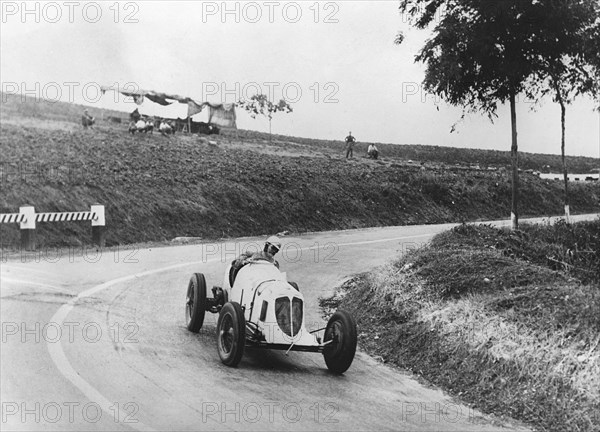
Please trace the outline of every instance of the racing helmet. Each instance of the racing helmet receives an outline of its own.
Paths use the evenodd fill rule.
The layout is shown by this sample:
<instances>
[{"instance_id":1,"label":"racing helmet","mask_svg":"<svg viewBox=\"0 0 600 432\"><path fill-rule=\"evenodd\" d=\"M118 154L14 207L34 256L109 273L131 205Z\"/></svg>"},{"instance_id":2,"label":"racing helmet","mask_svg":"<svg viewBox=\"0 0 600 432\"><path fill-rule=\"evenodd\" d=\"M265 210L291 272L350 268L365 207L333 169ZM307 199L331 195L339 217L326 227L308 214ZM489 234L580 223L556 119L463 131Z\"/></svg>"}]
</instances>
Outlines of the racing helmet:
<instances>
[{"instance_id":1,"label":"racing helmet","mask_svg":"<svg viewBox=\"0 0 600 432\"><path fill-rule=\"evenodd\" d=\"M280 239L276 236L270 236L266 241L264 249L265 252L268 252L274 255L281 249L281 243Z\"/></svg>"}]
</instances>

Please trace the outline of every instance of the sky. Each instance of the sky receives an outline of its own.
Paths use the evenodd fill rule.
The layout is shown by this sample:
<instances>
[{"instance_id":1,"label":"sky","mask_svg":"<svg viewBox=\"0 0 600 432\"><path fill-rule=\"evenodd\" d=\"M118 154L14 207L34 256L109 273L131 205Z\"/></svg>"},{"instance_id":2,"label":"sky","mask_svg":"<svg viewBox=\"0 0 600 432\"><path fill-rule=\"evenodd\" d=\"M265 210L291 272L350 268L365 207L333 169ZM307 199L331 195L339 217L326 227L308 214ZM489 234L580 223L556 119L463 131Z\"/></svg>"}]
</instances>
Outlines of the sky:
<instances>
[{"instance_id":1,"label":"sky","mask_svg":"<svg viewBox=\"0 0 600 432\"><path fill-rule=\"evenodd\" d=\"M397 0L383 1L288 1L226 2L218 1L78 2L1 2L0 47L0 79L4 93L26 93L47 99L68 101L97 107L131 111L137 106L133 102L113 93L97 94L100 84L180 94L201 101L230 103L263 92L273 100L286 99L294 109L292 114L275 114L272 124L274 133L313 138L342 140L350 130L358 141L432 145L503 150L510 150L510 116L508 106L500 106L493 124L485 115L469 114L451 134L451 128L461 117L461 110L423 92L424 65L414 63L414 57L430 35L429 31L411 29L406 16L399 14ZM517 108L519 150L527 152L560 154L560 108L550 98L535 106L521 96ZM567 155L600 157L600 114L590 99L580 98L567 108ZM186 105L178 104L165 108L147 101L138 109L148 115L186 116ZM254 119L238 108L238 128L268 131L268 121L263 118ZM401 45L393 44L399 30L407 36Z\"/></svg>"}]
</instances>

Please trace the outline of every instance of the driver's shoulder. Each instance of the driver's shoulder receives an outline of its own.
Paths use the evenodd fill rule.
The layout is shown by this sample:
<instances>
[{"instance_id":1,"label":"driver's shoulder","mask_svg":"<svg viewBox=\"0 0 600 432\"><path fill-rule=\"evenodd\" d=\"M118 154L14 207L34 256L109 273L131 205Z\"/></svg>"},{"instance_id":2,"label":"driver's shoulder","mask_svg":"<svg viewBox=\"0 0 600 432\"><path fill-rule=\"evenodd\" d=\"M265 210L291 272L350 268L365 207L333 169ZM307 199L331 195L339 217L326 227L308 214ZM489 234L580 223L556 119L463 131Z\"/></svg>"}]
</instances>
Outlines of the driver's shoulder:
<instances>
[{"instance_id":1,"label":"driver's shoulder","mask_svg":"<svg viewBox=\"0 0 600 432\"><path fill-rule=\"evenodd\" d=\"M260 251L255 253L250 257L253 259L261 260L265 260L270 262L274 262L274 258L268 253L263 251Z\"/></svg>"}]
</instances>

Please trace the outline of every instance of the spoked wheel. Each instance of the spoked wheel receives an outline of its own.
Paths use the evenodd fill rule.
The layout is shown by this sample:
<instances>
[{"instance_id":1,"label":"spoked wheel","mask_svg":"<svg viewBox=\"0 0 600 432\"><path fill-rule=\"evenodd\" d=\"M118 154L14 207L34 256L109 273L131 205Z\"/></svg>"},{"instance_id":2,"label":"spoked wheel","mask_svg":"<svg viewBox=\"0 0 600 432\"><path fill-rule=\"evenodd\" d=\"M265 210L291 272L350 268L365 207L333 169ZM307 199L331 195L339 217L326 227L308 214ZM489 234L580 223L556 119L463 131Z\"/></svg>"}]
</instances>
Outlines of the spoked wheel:
<instances>
[{"instance_id":1,"label":"spoked wheel","mask_svg":"<svg viewBox=\"0 0 600 432\"><path fill-rule=\"evenodd\" d=\"M222 362L228 366L234 367L238 365L244 353L246 325L245 320L244 313L238 302L231 302L225 304L221 310L217 325L217 342L218 352Z\"/></svg>"},{"instance_id":2,"label":"spoked wheel","mask_svg":"<svg viewBox=\"0 0 600 432\"><path fill-rule=\"evenodd\" d=\"M203 324L207 302L206 282L203 274L199 273L194 273L191 278L188 285L185 310L186 320L186 326L189 331L196 333L200 330Z\"/></svg>"},{"instance_id":3,"label":"spoked wheel","mask_svg":"<svg viewBox=\"0 0 600 432\"><path fill-rule=\"evenodd\" d=\"M323 354L327 366L329 370L335 373L340 374L344 373L350 366L354 358L357 344L357 331L355 321L347 311L339 310L332 315L327 324L324 336L324 343L331 341L324 347Z\"/></svg>"}]
</instances>

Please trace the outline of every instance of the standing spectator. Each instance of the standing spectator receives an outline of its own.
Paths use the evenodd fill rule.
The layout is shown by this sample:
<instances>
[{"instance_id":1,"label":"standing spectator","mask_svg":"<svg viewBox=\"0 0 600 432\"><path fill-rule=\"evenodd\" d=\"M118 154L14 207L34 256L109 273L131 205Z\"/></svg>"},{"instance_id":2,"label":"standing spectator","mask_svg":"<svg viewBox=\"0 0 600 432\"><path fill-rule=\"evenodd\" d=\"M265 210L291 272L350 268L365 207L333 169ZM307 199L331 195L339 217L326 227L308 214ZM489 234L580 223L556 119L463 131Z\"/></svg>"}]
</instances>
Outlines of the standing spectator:
<instances>
[{"instance_id":1,"label":"standing spectator","mask_svg":"<svg viewBox=\"0 0 600 432\"><path fill-rule=\"evenodd\" d=\"M367 154L369 158L378 159L378 151L377 147L373 144L370 144L367 151Z\"/></svg>"},{"instance_id":2,"label":"standing spectator","mask_svg":"<svg viewBox=\"0 0 600 432\"><path fill-rule=\"evenodd\" d=\"M353 157L353 148L355 144L356 140L352 135L351 130L348 135L345 139L346 145L346 159L350 158L348 157Z\"/></svg>"}]
</instances>

